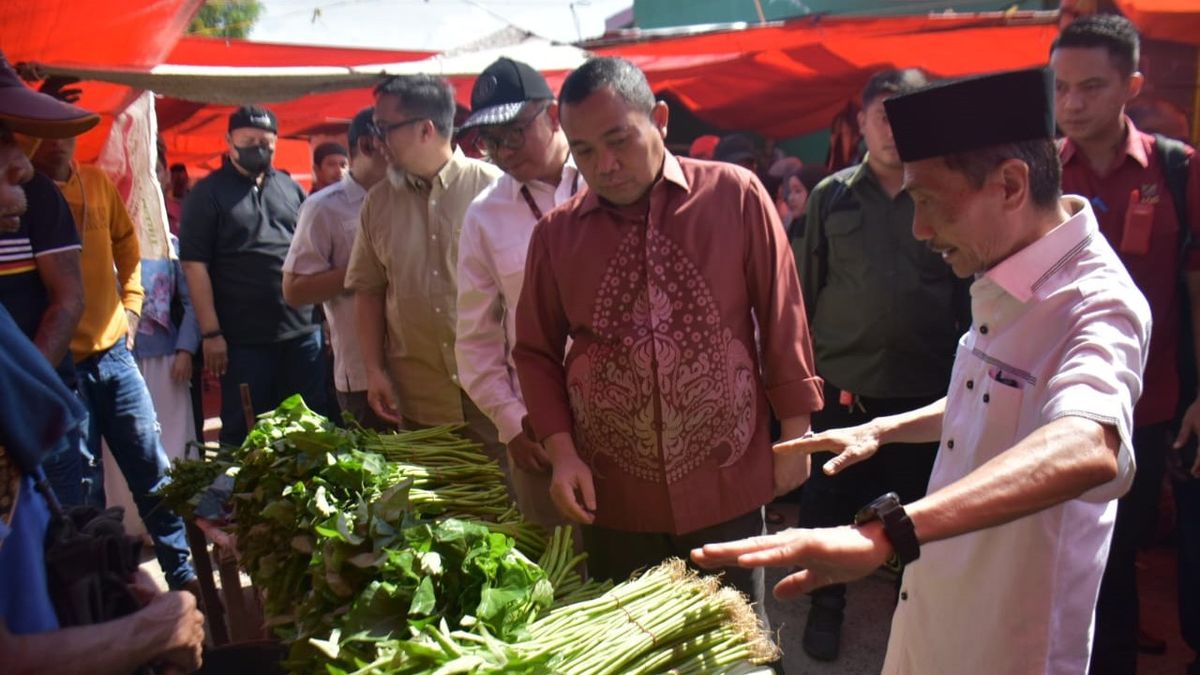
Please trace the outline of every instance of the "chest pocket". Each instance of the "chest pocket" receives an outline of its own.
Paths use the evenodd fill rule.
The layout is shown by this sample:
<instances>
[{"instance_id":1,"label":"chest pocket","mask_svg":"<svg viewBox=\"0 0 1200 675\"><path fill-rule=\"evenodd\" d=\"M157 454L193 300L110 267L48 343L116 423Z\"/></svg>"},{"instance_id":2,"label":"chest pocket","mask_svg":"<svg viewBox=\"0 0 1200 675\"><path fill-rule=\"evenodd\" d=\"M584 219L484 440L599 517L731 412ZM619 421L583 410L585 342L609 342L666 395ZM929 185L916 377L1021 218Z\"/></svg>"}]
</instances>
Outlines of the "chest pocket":
<instances>
[{"instance_id":1,"label":"chest pocket","mask_svg":"<svg viewBox=\"0 0 1200 675\"><path fill-rule=\"evenodd\" d=\"M853 267L864 263L864 230L862 220L862 212L858 210L842 210L830 214L824 226L828 248L828 258L831 269Z\"/></svg>"},{"instance_id":2,"label":"chest pocket","mask_svg":"<svg viewBox=\"0 0 1200 675\"><path fill-rule=\"evenodd\" d=\"M990 374L984 377L984 386L975 388L983 393L974 394L981 397L983 416L981 434L979 438L979 452L978 459L980 463L988 460L1012 446L1016 441L1024 391L1023 387L1028 386L1024 381L1015 380L1019 386L1012 386L996 381ZM1014 377L1006 373L1003 377L1007 378Z\"/></svg>"}]
</instances>

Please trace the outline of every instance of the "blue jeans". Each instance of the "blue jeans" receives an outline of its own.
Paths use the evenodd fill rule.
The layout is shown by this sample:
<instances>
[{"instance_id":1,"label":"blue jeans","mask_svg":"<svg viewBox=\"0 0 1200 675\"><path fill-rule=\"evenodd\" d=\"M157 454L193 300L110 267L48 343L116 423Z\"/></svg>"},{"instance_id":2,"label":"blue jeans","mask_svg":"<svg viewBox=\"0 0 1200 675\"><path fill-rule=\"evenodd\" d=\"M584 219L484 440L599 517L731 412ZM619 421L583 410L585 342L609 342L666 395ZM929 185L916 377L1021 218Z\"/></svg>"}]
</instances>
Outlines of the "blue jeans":
<instances>
[{"instance_id":1,"label":"blue jeans","mask_svg":"<svg viewBox=\"0 0 1200 675\"><path fill-rule=\"evenodd\" d=\"M89 420L86 442L88 452L95 459L84 466L86 502L100 508L104 506L101 438L106 441L126 480L147 530L153 539L158 560L170 587L176 590L195 577L183 522L179 516L161 505L154 492L167 483L168 460L161 443L155 411L144 380L124 342L120 340L116 345L76 364L80 392L88 408Z\"/></svg>"},{"instance_id":2,"label":"blue jeans","mask_svg":"<svg viewBox=\"0 0 1200 675\"><path fill-rule=\"evenodd\" d=\"M326 414L328 409L325 359L320 330L307 335L274 343L255 345L228 344L228 369L221 379L221 417L222 427L219 438L222 444L240 446L248 432L240 391L240 384L249 385L253 412L255 416L274 409L285 399L294 394L300 394L309 408L321 414Z\"/></svg>"},{"instance_id":3,"label":"blue jeans","mask_svg":"<svg viewBox=\"0 0 1200 675\"><path fill-rule=\"evenodd\" d=\"M80 428L69 430L63 438L58 441L56 448L45 457L42 463L42 467L48 481L57 499L64 509L84 504L85 498L84 476L86 467L89 462L84 453L85 436L87 424L86 420Z\"/></svg>"}]
</instances>

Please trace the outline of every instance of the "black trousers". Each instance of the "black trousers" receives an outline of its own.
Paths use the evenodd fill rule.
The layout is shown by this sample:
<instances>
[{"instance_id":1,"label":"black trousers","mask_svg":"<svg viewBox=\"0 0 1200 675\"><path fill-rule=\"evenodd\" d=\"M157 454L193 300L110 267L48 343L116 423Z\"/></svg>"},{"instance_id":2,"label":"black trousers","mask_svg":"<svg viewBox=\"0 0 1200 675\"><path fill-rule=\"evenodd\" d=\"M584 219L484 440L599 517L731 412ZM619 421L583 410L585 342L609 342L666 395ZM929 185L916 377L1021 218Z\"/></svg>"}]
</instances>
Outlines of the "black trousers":
<instances>
[{"instance_id":1,"label":"black trousers","mask_svg":"<svg viewBox=\"0 0 1200 675\"><path fill-rule=\"evenodd\" d=\"M1139 620L1139 598L1136 581L1136 557L1138 550L1148 544L1156 525L1166 456L1173 438L1169 423L1160 423L1135 429L1132 440L1136 466L1136 471L1130 491L1118 501L1118 511L1108 558L1098 597L1091 663L1089 672L1093 675L1135 674L1137 667L1137 639Z\"/></svg>"},{"instance_id":2,"label":"black trousers","mask_svg":"<svg viewBox=\"0 0 1200 675\"><path fill-rule=\"evenodd\" d=\"M831 527L849 524L859 508L885 493L895 491L904 505L925 495L939 443L883 445L870 459L844 469L834 476L825 475L820 467L834 456L830 453L819 453L812 456L812 475L803 487L798 523L802 527ZM859 425L879 417L902 413L926 406L943 397L885 398L861 397L858 404L850 408L839 403L839 389L825 383L825 409L813 415L813 430L818 431ZM840 610L845 607L845 584L835 584L817 590L810 594L814 604Z\"/></svg>"}]
</instances>

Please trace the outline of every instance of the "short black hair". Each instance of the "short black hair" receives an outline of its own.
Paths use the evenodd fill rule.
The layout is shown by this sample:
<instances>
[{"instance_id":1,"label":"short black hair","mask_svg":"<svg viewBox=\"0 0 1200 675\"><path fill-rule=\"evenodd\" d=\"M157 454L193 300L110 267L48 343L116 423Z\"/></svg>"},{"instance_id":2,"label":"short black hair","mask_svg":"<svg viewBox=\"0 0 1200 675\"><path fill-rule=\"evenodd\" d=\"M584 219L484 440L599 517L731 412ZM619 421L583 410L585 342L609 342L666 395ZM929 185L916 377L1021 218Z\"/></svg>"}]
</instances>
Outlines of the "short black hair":
<instances>
[{"instance_id":1,"label":"short black hair","mask_svg":"<svg viewBox=\"0 0 1200 675\"><path fill-rule=\"evenodd\" d=\"M862 107L866 108L881 97L889 97L912 93L924 88L931 83L924 70L914 68L907 69L896 69L881 71L872 76L868 81L862 93Z\"/></svg>"},{"instance_id":2,"label":"short black hair","mask_svg":"<svg viewBox=\"0 0 1200 675\"><path fill-rule=\"evenodd\" d=\"M394 96L400 99L401 104L410 115L431 120L439 134L446 138L452 138L456 108L453 85L444 78L427 74L393 76L380 83L374 90L374 96Z\"/></svg>"},{"instance_id":3,"label":"short black hair","mask_svg":"<svg viewBox=\"0 0 1200 675\"><path fill-rule=\"evenodd\" d=\"M1061 196L1061 165L1057 147L1052 139L1037 139L998 145L944 156L944 161L949 168L964 175L974 189L982 188L987 176L1003 162L1010 159L1019 159L1029 166L1030 197L1034 205L1041 210L1052 208Z\"/></svg>"},{"instance_id":4,"label":"short black hair","mask_svg":"<svg viewBox=\"0 0 1200 675\"><path fill-rule=\"evenodd\" d=\"M374 106L359 111L352 119L348 129L347 137L351 159L356 157L359 151L359 138L370 138L373 134L374 125L373 127Z\"/></svg>"},{"instance_id":5,"label":"short black hair","mask_svg":"<svg viewBox=\"0 0 1200 675\"><path fill-rule=\"evenodd\" d=\"M181 163L170 164L169 171L173 173L176 172L180 172L186 174L188 173L186 165Z\"/></svg>"},{"instance_id":6,"label":"short black hair","mask_svg":"<svg viewBox=\"0 0 1200 675\"><path fill-rule=\"evenodd\" d=\"M654 94L643 72L630 61L617 57L596 57L589 60L568 75L564 81L559 94L560 105L573 105L581 102L598 90L609 87L626 102L649 115L654 109L656 102Z\"/></svg>"},{"instance_id":7,"label":"short black hair","mask_svg":"<svg viewBox=\"0 0 1200 675\"><path fill-rule=\"evenodd\" d=\"M1127 19L1119 15L1111 14L1097 14L1080 18L1063 28L1052 44L1050 50L1051 54L1061 48L1103 48L1108 52L1118 71L1126 78L1133 74L1137 69L1140 53L1140 40L1135 26Z\"/></svg>"}]
</instances>

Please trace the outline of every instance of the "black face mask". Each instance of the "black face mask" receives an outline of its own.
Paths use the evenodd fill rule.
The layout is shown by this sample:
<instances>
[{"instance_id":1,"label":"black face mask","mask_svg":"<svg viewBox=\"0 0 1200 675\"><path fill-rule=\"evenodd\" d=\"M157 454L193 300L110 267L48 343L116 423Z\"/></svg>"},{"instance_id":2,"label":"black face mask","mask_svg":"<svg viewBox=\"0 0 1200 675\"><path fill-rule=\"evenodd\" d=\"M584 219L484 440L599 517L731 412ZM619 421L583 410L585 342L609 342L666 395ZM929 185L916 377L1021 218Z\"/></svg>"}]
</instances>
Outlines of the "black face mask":
<instances>
[{"instance_id":1,"label":"black face mask","mask_svg":"<svg viewBox=\"0 0 1200 675\"><path fill-rule=\"evenodd\" d=\"M234 146L237 154L236 160L237 164L252 175L258 175L264 173L271 165L273 151L266 146L258 145L250 146Z\"/></svg>"}]
</instances>

